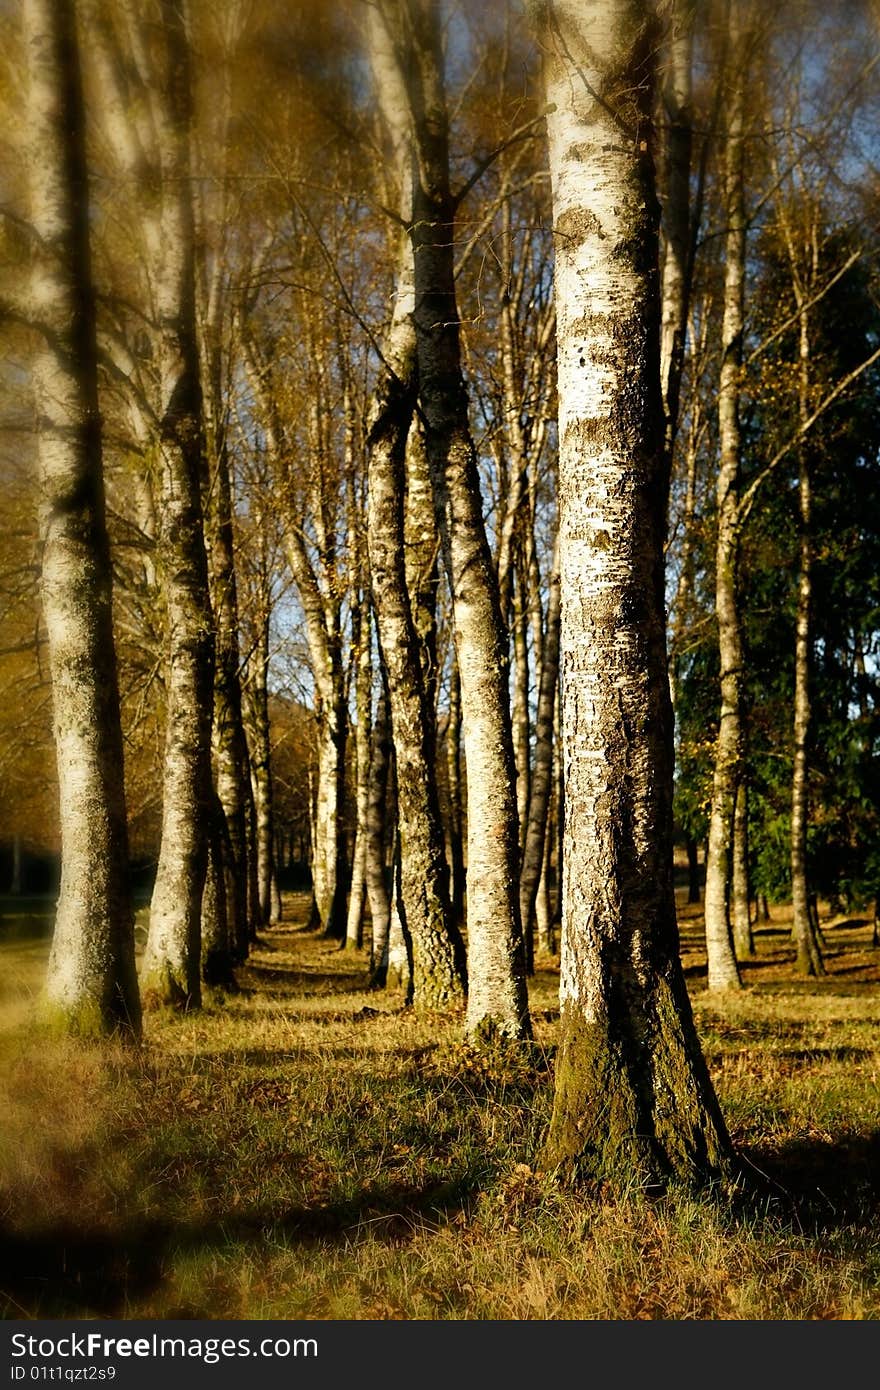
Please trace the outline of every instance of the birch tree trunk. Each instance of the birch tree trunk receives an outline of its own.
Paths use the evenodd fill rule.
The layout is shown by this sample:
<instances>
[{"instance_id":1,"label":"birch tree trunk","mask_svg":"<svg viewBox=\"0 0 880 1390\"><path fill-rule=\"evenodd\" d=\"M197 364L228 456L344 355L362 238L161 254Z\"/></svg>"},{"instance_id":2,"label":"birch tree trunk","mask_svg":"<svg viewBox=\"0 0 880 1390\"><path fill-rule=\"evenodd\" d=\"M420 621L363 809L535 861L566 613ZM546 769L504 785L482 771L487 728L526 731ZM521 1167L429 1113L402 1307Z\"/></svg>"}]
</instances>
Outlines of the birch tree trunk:
<instances>
[{"instance_id":1,"label":"birch tree trunk","mask_svg":"<svg viewBox=\"0 0 880 1390\"><path fill-rule=\"evenodd\" d=\"M201 915L201 962L202 978L205 985L222 989L234 989L236 985L233 969L233 944L231 938L232 914L228 901L233 887L230 850L224 841L228 833L225 815L218 795L214 795L212 815L208 829L208 859Z\"/></svg>"},{"instance_id":2,"label":"birch tree trunk","mask_svg":"<svg viewBox=\"0 0 880 1390\"><path fill-rule=\"evenodd\" d=\"M809 769L808 760L811 715L812 581L813 559L812 510L812 474L808 441L802 436L797 449L798 473L799 556L795 635L794 672L793 751L791 802L791 842L790 859L794 938L798 971L807 975L823 975L825 971L818 928L818 916L808 876ZM788 257L798 325L798 421L805 434L809 424L812 406L810 309L819 279L818 195L801 188L799 201L807 214L806 226L797 227L785 195L780 196L777 207L777 220Z\"/></svg>"},{"instance_id":3,"label":"birch tree trunk","mask_svg":"<svg viewBox=\"0 0 880 1390\"><path fill-rule=\"evenodd\" d=\"M356 826L345 940L346 949L359 949L363 942L363 923L366 892L366 868L371 740L372 688L372 664L370 606L366 587L362 587L353 605L351 618L353 655L355 664L356 708L357 721L355 733Z\"/></svg>"},{"instance_id":4,"label":"birch tree trunk","mask_svg":"<svg viewBox=\"0 0 880 1390\"><path fill-rule=\"evenodd\" d=\"M512 606L512 628L514 665L513 678L513 692L511 716L516 774L517 813L519 826L520 848L524 848L531 793L531 734L529 708L530 670L528 640L528 625L529 616L526 585L522 555L517 555L516 576ZM531 972L528 924L523 919L523 927L527 961Z\"/></svg>"},{"instance_id":5,"label":"birch tree trunk","mask_svg":"<svg viewBox=\"0 0 880 1390\"><path fill-rule=\"evenodd\" d=\"M413 1002L417 1008L444 1008L464 1000L464 952L460 937L450 920L441 820L434 773L433 720L428 717L418 642L409 605L404 570L403 525L403 472L406 426L401 430L396 384L385 375L376 392L375 409L368 436L369 480L368 533L379 637L388 680L395 753L400 870L400 902L413 950Z\"/></svg>"},{"instance_id":6,"label":"birch tree trunk","mask_svg":"<svg viewBox=\"0 0 880 1390\"><path fill-rule=\"evenodd\" d=\"M738 961L755 955L751 921L749 887L748 816L748 784L744 777L738 785L734 815L732 856L731 921L734 944Z\"/></svg>"},{"instance_id":7,"label":"birch tree trunk","mask_svg":"<svg viewBox=\"0 0 880 1390\"><path fill-rule=\"evenodd\" d=\"M808 757L811 712L810 677L812 583L812 482L808 445L802 441L798 450L798 494L800 545L796 621L791 832L791 866L793 925L797 954L797 967L800 973L813 976L825 974L824 962L810 907L810 893L807 869L807 837L809 802ZM809 313L803 286L797 286L799 317L799 417L802 424L810 414L810 334Z\"/></svg>"},{"instance_id":8,"label":"birch tree trunk","mask_svg":"<svg viewBox=\"0 0 880 1390\"><path fill-rule=\"evenodd\" d=\"M727 1166L731 1148L697 1039L680 961L672 875L672 728L665 644L663 551L668 480L659 367L658 207L655 191L651 123L655 28L640 0L551 0L541 8L556 257L560 447L561 719L565 790L561 1027L553 1114L541 1165L567 1176L607 1179L616 1184L703 1181Z\"/></svg>"},{"instance_id":9,"label":"birch tree trunk","mask_svg":"<svg viewBox=\"0 0 880 1390\"><path fill-rule=\"evenodd\" d=\"M680 391L684 361L690 287L690 180L692 141L692 67L695 0L674 0L671 10L669 39L666 48L661 97L666 126L663 167L663 245L661 353L661 378L666 424L666 447L671 460L678 423Z\"/></svg>"},{"instance_id":10,"label":"birch tree trunk","mask_svg":"<svg viewBox=\"0 0 880 1390\"><path fill-rule=\"evenodd\" d=\"M261 927L268 926L273 917L272 886L274 870L274 819L271 756L271 741L268 696L269 638L269 614L262 614L257 617L257 637L248 665L246 692L249 753L254 809L254 822L259 923Z\"/></svg>"},{"instance_id":11,"label":"birch tree trunk","mask_svg":"<svg viewBox=\"0 0 880 1390\"><path fill-rule=\"evenodd\" d=\"M227 905L230 920L228 945L232 959L242 961L248 953L250 936L247 883L246 785L250 774L243 720L240 669L238 594L233 532L233 509L228 440L222 400L223 395L217 308L209 306L204 344L207 441L212 473L205 511L205 524L216 647L212 744L216 771L216 788L226 829L220 840L228 859L229 891ZM219 287L214 286L214 294L219 297Z\"/></svg>"},{"instance_id":12,"label":"birch tree trunk","mask_svg":"<svg viewBox=\"0 0 880 1390\"><path fill-rule=\"evenodd\" d=\"M144 75L155 145L147 194L157 205L148 206L144 229L151 296L151 329L157 374L158 464L158 556L166 608L166 736L163 781L162 839L141 976L143 996L189 1009L200 1003L200 916L207 861L207 834L212 798L210 755L213 691L214 639L203 528L204 449L201 384L195 309L195 256L190 162L191 72L185 7L163 0L154 70Z\"/></svg>"},{"instance_id":13,"label":"birch tree trunk","mask_svg":"<svg viewBox=\"0 0 880 1390\"><path fill-rule=\"evenodd\" d=\"M366 826L365 867L366 885L371 917L371 988L384 987L387 979L390 902L386 872L385 834L389 760L391 747L390 718L387 684L384 673L372 727L369 790Z\"/></svg>"},{"instance_id":14,"label":"birch tree trunk","mask_svg":"<svg viewBox=\"0 0 880 1390\"><path fill-rule=\"evenodd\" d=\"M451 923L442 825L435 773L435 713L428 689L436 685L436 656L433 643L434 611L430 593L435 560L433 519L426 519L424 501L429 489L417 436L408 446L408 436L418 433L413 418L416 376L416 337L413 325L414 299L413 257L408 236L401 235L398 247L393 315L382 348L382 360L371 409L368 436L368 542L378 632L388 684L395 757L399 859L399 908L405 933L411 942L413 1004L418 1008L444 1008L465 1001L465 950L457 927ZM375 13L370 31L372 65L391 145L399 162L409 152L408 113L386 26ZM401 207L405 219L411 205L410 188L402 178Z\"/></svg>"},{"instance_id":15,"label":"birch tree trunk","mask_svg":"<svg viewBox=\"0 0 880 1390\"><path fill-rule=\"evenodd\" d=\"M406 589L418 646L425 697L425 715L431 747L436 750L437 728L436 714L439 677L437 642L437 603L439 584L439 547L423 430L417 416L413 415L406 440L404 524L403 531ZM406 242L402 250L408 261L406 276L407 293L410 310L412 285L411 252ZM414 354L415 343L410 321L410 348Z\"/></svg>"},{"instance_id":16,"label":"birch tree trunk","mask_svg":"<svg viewBox=\"0 0 880 1390\"><path fill-rule=\"evenodd\" d=\"M699 431L693 420L686 446L686 474L684 503L682 511L682 538L678 579L675 595L670 645L670 688L674 707L678 697L678 684L683 648L688 630L694 589L696 510L696 492ZM695 402L693 416L700 416L700 404Z\"/></svg>"},{"instance_id":17,"label":"birch tree trunk","mask_svg":"<svg viewBox=\"0 0 880 1390\"><path fill-rule=\"evenodd\" d=\"M520 898L522 919L527 932L534 917L540 882L545 865L545 844L547 840L552 785L554 712L559 669L560 603L560 585L557 548L550 576L550 586L537 707L534 764L520 886ZM549 930L546 908L540 938L546 949Z\"/></svg>"},{"instance_id":18,"label":"birch tree trunk","mask_svg":"<svg viewBox=\"0 0 880 1390\"><path fill-rule=\"evenodd\" d=\"M734 813L742 763L742 636L738 603L739 505L741 441L739 406L743 330L746 234L744 174L745 47L740 0L731 0L729 11L731 61L733 65L727 111L724 178L725 236L724 308L722 330L722 358L718 395L719 465L716 489L717 528L715 568L720 671L720 711L710 811L704 902L709 990L739 990L741 982L733 946L730 914Z\"/></svg>"},{"instance_id":19,"label":"birch tree trunk","mask_svg":"<svg viewBox=\"0 0 880 1390\"><path fill-rule=\"evenodd\" d=\"M515 772L508 692L508 652L494 567L484 528L477 464L468 418L468 400L462 372L454 271L454 201L450 187L448 126L438 14L431 0L403 0L402 70L409 100L414 145L411 237L414 261L414 309L420 398L437 524L452 598L455 645L460 676L468 786L467 914L469 983L466 1027L470 1037L500 1035L527 1039L530 1029L518 891L519 867Z\"/></svg>"},{"instance_id":20,"label":"birch tree trunk","mask_svg":"<svg viewBox=\"0 0 880 1390\"><path fill-rule=\"evenodd\" d=\"M128 843L118 686L112 617L112 576L105 510L94 290L92 280L85 118L74 0L25 0L23 22L28 68L28 120L31 217L37 240L30 291L32 303L50 337L37 345L32 367L36 409L43 608L47 630L60 801L62 875L45 991L45 1015L71 1033L139 1035L141 1018L134 950L134 924L128 877Z\"/></svg>"},{"instance_id":21,"label":"birch tree trunk","mask_svg":"<svg viewBox=\"0 0 880 1390\"><path fill-rule=\"evenodd\" d=\"M449 898L453 922L457 924L463 920L466 888L466 874L464 852L464 794L461 751L461 690L457 662L453 651L450 671L448 713L446 728L446 763L449 800L448 837Z\"/></svg>"}]
</instances>

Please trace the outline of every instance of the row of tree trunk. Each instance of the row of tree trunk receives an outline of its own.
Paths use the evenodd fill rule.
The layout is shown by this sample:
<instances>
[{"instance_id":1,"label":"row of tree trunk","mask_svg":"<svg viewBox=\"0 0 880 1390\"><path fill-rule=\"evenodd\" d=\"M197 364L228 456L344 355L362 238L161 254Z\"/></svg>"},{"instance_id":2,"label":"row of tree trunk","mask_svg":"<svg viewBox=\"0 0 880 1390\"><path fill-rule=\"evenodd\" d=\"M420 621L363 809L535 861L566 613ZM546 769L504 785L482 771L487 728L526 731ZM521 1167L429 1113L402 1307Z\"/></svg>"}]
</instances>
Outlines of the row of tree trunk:
<instances>
[{"instance_id":1,"label":"row of tree trunk","mask_svg":"<svg viewBox=\"0 0 880 1390\"><path fill-rule=\"evenodd\" d=\"M274 489L253 529L263 539L277 513L308 643L317 754L311 811L314 926L356 947L369 902L375 983L399 976L418 1010L465 1009L470 1038L529 1041L528 975L537 920L549 946L550 804L560 827L561 1040L545 1165L588 1177L709 1178L731 1166L731 1149L698 1043L679 958L672 875L673 714L665 626L664 553L672 456L678 429L698 206L691 205L690 67L695 4L673 4L664 89L666 251L661 272L654 129L659 31L654 7L641 0L546 0L534 18L543 59L552 202L558 390L558 536L543 607L534 536L535 466L547 429L520 411L521 376L541 369L518 363L508 225L501 236L500 376L507 420L495 553L487 533L459 314L456 216L474 180L453 191L441 19L434 0L377 0L366 15L367 45L381 118L395 291L362 428L354 408L355 362L333 357L312 305L305 315L307 410L286 412L279 360L247 291L233 292L204 248L206 225L225 214L194 188L190 51L185 4L157 0L149 37L133 6L86 1L102 83L102 126L116 170L140 189L128 323L100 344L91 262L85 116L74 0L24 0L35 158L31 210L38 243L32 283L42 518L43 576L62 802L63 876L46 998L75 1030L139 1029L141 1000L196 1008L204 983L229 986L259 927L277 914L270 730L271 604L255 614L242 652L230 439L232 401L248 381L248 424ZM723 130L725 247L715 568L721 699L709 829L705 906L709 988L736 989L751 930L730 908L747 894L742 635L737 590L738 546L755 490L742 488L741 400L747 224L744 174L745 72L759 32L745 0L730 0ZM131 440L163 617L164 740L161 845L139 987L135 970L99 399L99 364L116 381ZM800 542L791 857L798 958L803 970L823 969L805 878L812 540L809 455L799 450ZM819 260L788 234L799 334L799 436L801 444L816 414L809 356ZM438 776L438 692L442 670L450 670L446 723L448 843ZM356 832L349 876L344 815L348 765L355 766ZM447 592L454 656L441 660L438 610ZM343 505L353 583L344 584L336 517ZM534 756L530 751L529 645L535 657ZM366 460L366 536L353 459ZM393 883L388 878L388 804L394 804ZM267 594L273 563L267 542L261 561ZM341 418L327 408L342 381Z\"/></svg>"}]
</instances>

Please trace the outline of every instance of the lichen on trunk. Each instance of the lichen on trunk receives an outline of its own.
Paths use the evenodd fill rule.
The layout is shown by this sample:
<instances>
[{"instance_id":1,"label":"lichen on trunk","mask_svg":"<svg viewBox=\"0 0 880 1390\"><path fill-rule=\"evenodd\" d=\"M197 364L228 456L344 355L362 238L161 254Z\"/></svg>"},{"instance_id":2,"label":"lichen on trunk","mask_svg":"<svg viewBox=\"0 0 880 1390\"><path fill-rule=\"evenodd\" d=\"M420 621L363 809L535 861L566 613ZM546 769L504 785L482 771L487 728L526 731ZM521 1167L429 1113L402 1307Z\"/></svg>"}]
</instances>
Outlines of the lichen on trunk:
<instances>
[{"instance_id":1,"label":"lichen on trunk","mask_svg":"<svg viewBox=\"0 0 880 1390\"><path fill-rule=\"evenodd\" d=\"M47 632L60 803L62 874L42 1011L46 1020L74 1034L139 1033L141 1020L134 952L134 924L128 877L128 844L118 686L111 604L111 558L106 526L94 289L92 280L85 120L75 10L72 0L29 0L22 11L28 59L31 216L36 233L31 282L32 299L48 335L36 348L32 368L35 399L42 569L41 594Z\"/></svg>"},{"instance_id":2,"label":"lichen on trunk","mask_svg":"<svg viewBox=\"0 0 880 1390\"><path fill-rule=\"evenodd\" d=\"M731 1157L730 1145L696 1034L679 957L672 870L672 722L666 659L663 560L668 473L659 367L658 211L654 181L651 119L656 31L637 0L557 0L544 6L540 37L544 51L556 257L555 275L559 371L561 650L560 709L565 790L560 1041L553 1115L540 1163L566 1177L609 1180L620 1186L704 1181L724 1171Z\"/></svg>"},{"instance_id":3,"label":"lichen on trunk","mask_svg":"<svg viewBox=\"0 0 880 1390\"><path fill-rule=\"evenodd\" d=\"M424 429L436 521L452 600L454 637L460 681L468 784L467 857L468 999L466 1029L476 1039L497 1035L525 1040L531 1035L518 890L519 855L515 765L508 691L509 659L497 581L485 530L476 455L468 417L468 397L462 368L454 257L456 203L450 187L449 122L445 94L439 17L435 7L418 0L404 0L398 43L413 131L411 243L413 252L414 310L420 411Z\"/></svg>"}]
</instances>

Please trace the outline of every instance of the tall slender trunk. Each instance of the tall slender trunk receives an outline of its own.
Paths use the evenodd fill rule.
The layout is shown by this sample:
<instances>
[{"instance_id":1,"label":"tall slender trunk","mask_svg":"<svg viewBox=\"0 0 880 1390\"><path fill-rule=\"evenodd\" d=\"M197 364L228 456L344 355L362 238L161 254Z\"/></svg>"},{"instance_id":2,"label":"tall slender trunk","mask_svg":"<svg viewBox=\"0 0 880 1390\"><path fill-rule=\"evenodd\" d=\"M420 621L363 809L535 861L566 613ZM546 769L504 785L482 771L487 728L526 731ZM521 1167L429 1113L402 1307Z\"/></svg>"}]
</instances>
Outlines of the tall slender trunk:
<instances>
[{"instance_id":1,"label":"tall slender trunk","mask_svg":"<svg viewBox=\"0 0 880 1390\"><path fill-rule=\"evenodd\" d=\"M436 787L432 711L428 710L420 652L406 585L404 535L405 448L411 408L406 389L407 380L412 381L414 364L411 337L412 294L401 272L395 316L383 354L393 369L382 372L375 396L368 438L369 499L368 504L368 532L371 570L383 664L387 673L394 735L400 863L400 904L413 947L413 999L417 1007L436 1008L464 1000L464 954L460 936L450 921L441 819Z\"/></svg>"},{"instance_id":2,"label":"tall slender trunk","mask_svg":"<svg viewBox=\"0 0 880 1390\"><path fill-rule=\"evenodd\" d=\"M208 832L208 861L202 902L201 925L201 945L202 977L204 985L223 988L235 987L233 968L234 953L231 935L233 919L229 901L232 888L231 857L228 843L224 843L228 834L225 814L219 796L215 795Z\"/></svg>"},{"instance_id":3,"label":"tall slender trunk","mask_svg":"<svg viewBox=\"0 0 880 1390\"><path fill-rule=\"evenodd\" d=\"M812 600L812 483L808 446L802 442L798 450L798 491L800 543L796 620L791 831L791 867L793 926L797 955L797 967L800 973L813 976L825 974L823 958L810 908L810 895L807 865L807 841L809 798L808 757L811 712L810 689L811 614ZM799 418L803 424L810 412L810 335L809 312L802 289L798 290L799 300Z\"/></svg>"},{"instance_id":4,"label":"tall slender trunk","mask_svg":"<svg viewBox=\"0 0 880 1390\"><path fill-rule=\"evenodd\" d=\"M531 766L531 735L529 705L530 668L528 640L528 626L529 614L526 583L522 556L518 554L512 610L512 625L514 664L512 710L511 715L516 773L516 788L520 851L524 848L530 800ZM528 925L523 921L524 934L528 944Z\"/></svg>"},{"instance_id":5,"label":"tall slender trunk","mask_svg":"<svg viewBox=\"0 0 880 1390\"><path fill-rule=\"evenodd\" d=\"M389 928L385 960L386 982L390 987L404 990L406 1004L413 1003L413 960L412 943L406 928L402 895L400 839L395 833L392 860L392 886L390 900Z\"/></svg>"},{"instance_id":6,"label":"tall slender trunk","mask_svg":"<svg viewBox=\"0 0 880 1390\"><path fill-rule=\"evenodd\" d=\"M89 31L100 73L101 118L122 174L138 192L144 291L137 307L144 345L131 355L140 365L131 375L129 410L139 442L153 461L152 497L145 489L143 499L155 515L156 565L164 608L166 734L162 784L162 837L141 976L143 998L191 1007L199 1003L201 902L206 869L211 795L210 743L213 696L214 638L203 530L202 493L205 482L202 392L196 323L196 266L191 173L191 70L186 0L161 0L145 43L145 17L133 6L105 7L88 1Z\"/></svg>"},{"instance_id":7,"label":"tall slender trunk","mask_svg":"<svg viewBox=\"0 0 880 1390\"><path fill-rule=\"evenodd\" d=\"M546 865L545 845L549 839L548 826L552 785L554 713L559 670L560 605L560 586L557 543L550 577L546 624L538 695L533 778L520 884L521 913L524 925L531 923L535 910L540 881ZM544 925L543 944L547 946L548 925Z\"/></svg>"},{"instance_id":8,"label":"tall slender trunk","mask_svg":"<svg viewBox=\"0 0 880 1390\"><path fill-rule=\"evenodd\" d=\"M693 34L696 0L674 0L671 10L669 38L666 49L661 96L666 129L663 154L663 233L664 251L662 277L661 380L666 422L666 449L671 460L678 425L680 392L684 360L690 288L690 179L693 136L692 121L692 74Z\"/></svg>"},{"instance_id":9,"label":"tall slender trunk","mask_svg":"<svg viewBox=\"0 0 880 1390\"><path fill-rule=\"evenodd\" d=\"M724 301L718 409L720 455L717 481L716 600L720 664L720 715L713 776L705 886L705 924L709 990L739 989L741 982L733 946L730 913L734 811L742 764L742 680L743 654L738 592L739 508L741 441L739 406L743 331L746 235L744 173L745 50L740 0L730 0L729 16L733 70L727 108L724 180L724 202L726 215Z\"/></svg>"},{"instance_id":10,"label":"tall slender trunk","mask_svg":"<svg viewBox=\"0 0 880 1390\"><path fill-rule=\"evenodd\" d=\"M346 948L355 949L363 944L363 925L366 890L366 857L370 767L372 696L372 665L370 607L366 589L362 589L352 609L352 642L355 664L355 693L357 721L355 735L356 826L345 940Z\"/></svg>"},{"instance_id":11,"label":"tall slender trunk","mask_svg":"<svg viewBox=\"0 0 880 1390\"><path fill-rule=\"evenodd\" d=\"M751 920L749 886L748 817L748 784L744 777L740 782L737 790L734 816L732 858L731 919L733 938L738 961L755 955Z\"/></svg>"},{"instance_id":12,"label":"tall slender trunk","mask_svg":"<svg viewBox=\"0 0 880 1390\"><path fill-rule=\"evenodd\" d=\"M247 698L249 751L253 799L259 921L263 928L272 920L272 882L274 867L274 821L269 708L268 701L269 629L268 617L260 619L257 642L248 664Z\"/></svg>"},{"instance_id":13,"label":"tall slender trunk","mask_svg":"<svg viewBox=\"0 0 880 1390\"><path fill-rule=\"evenodd\" d=\"M453 922L458 923L463 920L465 908L466 876L464 852L465 830L464 793L462 771L461 742L462 717L460 680L457 662L453 651L450 671L448 713L446 732L446 762L449 803L448 836L449 895Z\"/></svg>"},{"instance_id":14,"label":"tall slender trunk","mask_svg":"<svg viewBox=\"0 0 880 1390\"><path fill-rule=\"evenodd\" d=\"M45 990L45 1012L72 1033L139 1033L141 1020L134 952L134 924L128 877L128 845L119 701L112 615L112 572L106 526L94 289L92 279L85 120L75 6L72 0L25 0L23 15L29 79L28 112L32 222L37 235L30 294L52 336L36 348L32 369L37 413L37 446L42 557L41 594L47 631L60 799L62 875Z\"/></svg>"},{"instance_id":15,"label":"tall slender trunk","mask_svg":"<svg viewBox=\"0 0 880 1390\"><path fill-rule=\"evenodd\" d=\"M369 790L366 825L365 866L366 885L371 917L371 982L375 987L386 984L390 905L386 868L386 850L385 839L388 774L391 746L390 714L386 680L383 676L372 727Z\"/></svg>"},{"instance_id":16,"label":"tall slender trunk","mask_svg":"<svg viewBox=\"0 0 880 1390\"><path fill-rule=\"evenodd\" d=\"M262 925L260 905L260 886L258 864L257 820L254 784L250 752L246 750L244 797L247 876L246 887L248 942L253 943ZM244 718L245 706L243 702L242 711Z\"/></svg>"},{"instance_id":17,"label":"tall slender trunk","mask_svg":"<svg viewBox=\"0 0 880 1390\"><path fill-rule=\"evenodd\" d=\"M545 835L540 878L535 901L535 921L539 950L549 954L554 954L556 947L550 880L552 864L553 831L555 811L552 800L548 808L548 818ZM551 792L552 790L552 770L551 772Z\"/></svg>"},{"instance_id":18,"label":"tall slender trunk","mask_svg":"<svg viewBox=\"0 0 880 1390\"><path fill-rule=\"evenodd\" d=\"M163 0L161 31L162 86L156 93L152 114L157 136L157 163L161 171L158 218L146 228L153 300L155 352L158 374L159 464L157 545L167 619L166 738L163 783L162 838L141 975L143 994L190 1009L200 1003L200 916L207 861L207 831L212 799L210 752L213 694L214 640L201 502L204 473L202 400L195 306L195 258L190 162L191 74L185 7Z\"/></svg>"},{"instance_id":19,"label":"tall slender trunk","mask_svg":"<svg viewBox=\"0 0 880 1390\"><path fill-rule=\"evenodd\" d=\"M238 592L234 547L232 490L226 420L224 416L222 374L217 309L212 302L208 307L202 339L205 398L206 442L211 467L205 506L205 531L216 644L212 744L216 774L216 788L226 828L221 838L229 881L228 908L230 919L229 948L232 958L243 961L249 950L247 884L246 783L249 772L243 721L240 668Z\"/></svg>"},{"instance_id":20,"label":"tall slender trunk","mask_svg":"<svg viewBox=\"0 0 880 1390\"><path fill-rule=\"evenodd\" d=\"M343 940L346 926L345 900L346 896L344 830L345 751L348 721L340 648L334 645L327 699L322 694L316 702L317 728L317 772L312 869L314 897L318 918L325 936Z\"/></svg>"},{"instance_id":21,"label":"tall slender trunk","mask_svg":"<svg viewBox=\"0 0 880 1390\"><path fill-rule=\"evenodd\" d=\"M212 744L216 769L216 787L226 831L220 841L228 860L229 892L227 906L230 918L229 949L232 957L242 961L248 952L247 859L245 779L249 771L243 723L238 632L238 609L232 526L232 507L227 448L214 416L213 484L209 491L205 519L213 608L215 616L216 650Z\"/></svg>"},{"instance_id":22,"label":"tall slender trunk","mask_svg":"<svg viewBox=\"0 0 880 1390\"><path fill-rule=\"evenodd\" d=\"M477 1037L499 1033L516 1039L530 1036L530 1028L518 891L519 867L515 772L508 692L508 653L495 572L484 526L476 457L468 419L468 399L462 372L454 267L454 201L450 186L448 127L438 15L433 5L422 0L406 0L404 71L412 116L414 147L411 238L413 247L415 294L414 311L420 396L437 522L452 599L455 644L461 681L464 738L468 775L468 1034Z\"/></svg>"},{"instance_id":23,"label":"tall slender trunk","mask_svg":"<svg viewBox=\"0 0 880 1390\"><path fill-rule=\"evenodd\" d=\"M425 697L425 717L432 749L436 747L436 716L439 679L437 629L437 604L439 584L439 547L424 436L418 417L414 415L406 438L404 523L403 530L406 589L418 646ZM407 268L407 301L411 309L412 268ZM410 336L408 352L414 352L414 337ZM412 257L406 244L402 254ZM414 361L410 358L409 366L414 369Z\"/></svg>"},{"instance_id":24,"label":"tall slender trunk","mask_svg":"<svg viewBox=\"0 0 880 1390\"><path fill-rule=\"evenodd\" d=\"M541 1164L569 1176L646 1183L703 1181L726 1166L731 1150L695 1031L679 955L672 870L672 718L667 675L663 562L668 475L659 369L658 207L655 192L651 121L656 32L640 0L549 0L541 9L556 257L555 278L558 329L561 714L565 791L561 1028L553 1114Z\"/></svg>"},{"instance_id":25,"label":"tall slender trunk","mask_svg":"<svg viewBox=\"0 0 880 1390\"><path fill-rule=\"evenodd\" d=\"M388 684L394 741L399 865L398 910L411 945L413 1004L418 1008L443 1008L463 1002L465 989L464 947L457 926L451 922L436 771L435 711L429 692L436 684L434 617L435 526L423 503L430 489L413 414L416 377L416 337L413 326L414 296L413 256L408 237L402 234L398 248L394 305L371 409L368 436L368 542L378 632ZM371 56L392 143L398 149L406 148L406 109L385 26L376 16L371 29ZM411 205L409 187L405 183L400 192L404 217Z\"/></svg>"},{"instance_id":26,"label":"tall slender trunk","mask_svg":"<svg viewBox=\"0 0 880 1390\"><path fill-rule=\"evenodd\" d=\"M682 512L682 539L678 580L675 595L673 624L672 625L669 679L671 696L674 707L678 697L678 680L683 648L688 630L694 585L696 525L697 472L702 410L700 401L696 401L693 408L691 426L688 435L686 450L685 496Z\"/></svg>"}]
</instances>

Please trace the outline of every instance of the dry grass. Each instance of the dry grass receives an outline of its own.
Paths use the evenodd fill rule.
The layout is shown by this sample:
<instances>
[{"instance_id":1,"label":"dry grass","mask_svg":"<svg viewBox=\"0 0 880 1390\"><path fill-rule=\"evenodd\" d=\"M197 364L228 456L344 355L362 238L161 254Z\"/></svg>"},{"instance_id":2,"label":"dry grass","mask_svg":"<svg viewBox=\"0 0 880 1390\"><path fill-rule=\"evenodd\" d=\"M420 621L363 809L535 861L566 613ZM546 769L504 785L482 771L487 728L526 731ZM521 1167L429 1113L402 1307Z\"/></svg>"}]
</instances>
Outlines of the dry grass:
<instances>
[{"instance_id":1,"label":"dry grass","mask_svg":"<svg viewBox=\"0 0 880 1390\"><path fill-rule=\"evenodd\" d=\"M880 1202L880 952L871 950L868 924L827 923L829 976L818 983L797 980L784 917L759 932L759 959L746 967L747 991L722 1009L705 995L698 912L682 909L683 950L698 1023L730 1127L744 1155L762 1173L761 1196L649 1199L637 1191L618 1198L563 1193L534 1169L549 1111L557 1011L555 964L546 961L531 984L538 1048L529 1060L476 1052L461 1043L461 1018L414 1017L395 996L366 992L366 959L337 949L301 929L303 901L290 899L287 922L268 935L242 974L243 991L186 1018L150 1017L147 1040L137 1053L45 1043L26 1022L41 975L47 942L24 929L0 949L0 1306L7 1316L394 1318L864 1319L880 1315L880 1252L875 1241Z\"/></svg>"}]
</instances>

